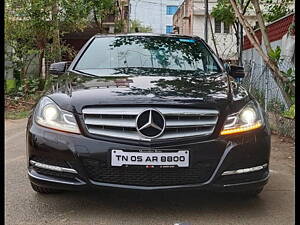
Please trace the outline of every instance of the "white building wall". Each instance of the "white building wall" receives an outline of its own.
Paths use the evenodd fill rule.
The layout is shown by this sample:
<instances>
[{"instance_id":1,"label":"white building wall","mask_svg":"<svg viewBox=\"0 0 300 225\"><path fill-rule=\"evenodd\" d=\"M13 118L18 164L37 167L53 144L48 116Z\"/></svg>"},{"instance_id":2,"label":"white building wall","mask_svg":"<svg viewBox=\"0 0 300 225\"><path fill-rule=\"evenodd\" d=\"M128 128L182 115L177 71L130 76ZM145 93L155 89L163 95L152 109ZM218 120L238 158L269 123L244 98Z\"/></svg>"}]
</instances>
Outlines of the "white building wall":
<instances>
[{"instance_id":1,"label":"white building wall","mask_svg":"<svg viewBox=\"0 0 300 225\"><path fill-rule=\"evenodd\" d=\"M130 0L130 19L133 20L139 20L143 25L150 26L152 29L153 33L157 33L164 34L166 33L166 26L168 25L172 26L173 24L172 17L174 16L170 15L167 15L167 6L178 6L184 1L182 0Z\"/></svg>"},{"instance_id":2,"label":"white building wall","mask_svg":"<svg viewBox=\"0 0 300 225\"><path fill-rule=\"evenodd\" d=\"M223 59L227 59L236 60L237 58L237 43L236 45L237 40L232 27L230 27L230 33L219 33L215 33L215 21L213 17L211 19L211 27L209 21L208 24L208 45L215 51L216 51L213 39L212 33L213 31L216 45L216 47L220 57ZM204 39L205 21L205 16L195 15L193 18L193 35L196 35ZM221 31L223 32L224 27L222 22L221 27ZM212 31L211 29L212 26Z\"/></svg>"},{"instance_id":3,"label":"white building wall","mask_svg":"<svg viewBox=\"0 0 300 225\"><path fill-rule=\"evenodd\" d=\"M220 57L225 60L237 60L238 58L237 42L233 26L230 27L229 33L224 33L224 23L221 23L221 33L215 33L215 20L211 15L211 25L208 20L208 43L211 48L216 51L216 47ZM204 0L185 0L185 4L188 4L188 8L191 8L190 13L192 26L189 31L188 23L189 19L181 19L182 23L178 22L177 26L183 26L179 28L179 33L189 35L189 34L198 36L205 40L205 33L204 35L205 27L205 6ZM249 11L246 16L251 25L255 25L256 18L254 11ZM208 8L209 14L211 13L213 8L217 5L218 0L208 0ZM217 44L214 44L212 33L214 33L215 43Z\"/></svg>"}]
</instances>

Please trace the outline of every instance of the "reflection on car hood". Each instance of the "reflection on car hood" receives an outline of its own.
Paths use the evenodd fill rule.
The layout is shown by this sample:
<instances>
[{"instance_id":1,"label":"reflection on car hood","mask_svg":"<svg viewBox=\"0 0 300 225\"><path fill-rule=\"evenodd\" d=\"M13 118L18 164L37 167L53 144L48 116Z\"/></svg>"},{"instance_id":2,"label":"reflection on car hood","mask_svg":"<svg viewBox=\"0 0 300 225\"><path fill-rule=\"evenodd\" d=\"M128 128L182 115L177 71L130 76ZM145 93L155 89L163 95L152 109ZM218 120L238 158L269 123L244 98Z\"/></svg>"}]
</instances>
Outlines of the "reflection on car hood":
<instances>
[{"instance_id":1,"label":"reflection on car hood","mask_svg":"<svg viewBox=\"0 0 300 225\"><path fill-rule=\"evenodd\" d=\"M228 76L225 74L206 76L193 76L189 75L179 76L146 76L142 75L122 76L108 76L104 77L86 76L71 73L61 76L49 92L49 96L63 109L71 111L75 110L77 113L81 113L82 107L90 105L139 104L145 104L149 105L154 104L195 104L200 105L204 103L213 107L225 105L230 101L230 93Z\"/></svg>"}]
</instances>

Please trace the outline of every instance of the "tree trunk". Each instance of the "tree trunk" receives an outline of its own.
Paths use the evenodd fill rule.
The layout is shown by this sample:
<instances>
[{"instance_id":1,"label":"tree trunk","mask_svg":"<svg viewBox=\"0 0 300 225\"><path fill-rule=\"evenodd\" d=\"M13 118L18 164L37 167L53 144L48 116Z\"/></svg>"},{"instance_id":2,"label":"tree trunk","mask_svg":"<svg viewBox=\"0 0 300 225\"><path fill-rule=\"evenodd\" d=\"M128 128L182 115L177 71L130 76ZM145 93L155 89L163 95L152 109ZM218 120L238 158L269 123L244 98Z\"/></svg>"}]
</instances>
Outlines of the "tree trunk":
<instances>
[{"instance_id":1,"label":"tree trunk","mask_svg":"<svg viewBox=\"0 0 300 225\"><path fill-rule=\"evenodd\" d=\"M61 61L61 57L62 57L61 53L60 38L59 20L58 15L59 8L58 7L57 1L55 1L52 8L52 21L55 25L55 29L53 33L53 50L55 55L54 57L54 61L58 62Z\"/></svg>"},{"instance_id":2,"label":"tree trunk","mask_svg":"<svg viewBox=\"0 0 300 225\"><path fill-rule=\"evenodd\" d=\"M265 23L263 18L261 10L259 4L259 0L251 0L252 3L254 7L256 14L256 18L257 18L261 33L262 33L262 38L267 51L267 54L272 50L268 36L266 29Z\"/></svg>"},{"instance_id":3,"label":"tree trunk","mask_svg":"<svg viewBox=\"0 0 300 225\"><path fill-rule=\"evenodd\" d=\"M39 55L39 77L42 78L42 58L43 60L45 50L43 49L41 49L41 51Z\"/></svg>"},{"instance_id":4,"label":"tree trunk","mask_svg":"<svg viewBox=\"0 0 300 225\"><path fill-rule=\"evenodd\" d=\"M213 41L217 56L220 57L216 46L215 37L213 31L213 29L210 16L208 16L209 21L210 25L211 32Z\"/></svg>"},{"instance_id":5,"label":"tree trunk","mask_svg":"<svg viewBox=\"0 0 300 225\"><path fill-rule=\"evenodd\" d=\"M287 96L287 95L283 88L283 84L288 84L290 89L291 89L292 94L295 95L295 87L289 82L287 78L283 76L276 63L267 56L263 51L253 29L245 18L242 14L240 10L237 8L241 9L240 5L237 4L235 0L230 0L232 6L235 12L235 14L244 28L249 39L251 43L257 51L271 71L274 79L276 83L277 83L280 90L288 105L289 106L291 105L291 101L289 96Z\"/></svg>"},{"instance_id":6,"label":"tree trunk","mask_svg":"<svg viewBox=\"0 0 300 225\"><path fill-rule=\"evenodd\" d=\"M93 12L94 20L98 29L99 33L102 33L102 28L100 23L97 17L97 13L94 7Z\"/></svg>"}]
</instances>

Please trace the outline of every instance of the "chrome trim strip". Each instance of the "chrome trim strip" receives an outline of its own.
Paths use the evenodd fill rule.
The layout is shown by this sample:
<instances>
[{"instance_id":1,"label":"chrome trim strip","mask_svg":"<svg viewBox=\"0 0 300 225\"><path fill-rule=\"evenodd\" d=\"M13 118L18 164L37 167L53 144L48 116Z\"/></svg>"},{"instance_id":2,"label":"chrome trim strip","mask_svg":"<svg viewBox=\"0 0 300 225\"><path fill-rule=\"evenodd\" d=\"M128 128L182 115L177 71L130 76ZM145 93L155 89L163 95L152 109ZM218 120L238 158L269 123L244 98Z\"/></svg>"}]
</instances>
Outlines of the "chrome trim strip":
<instances>
[{"instance_id":1,"label":"chrome trim strip","mask_svg":"<svg viewBox=\"0 0 300 225\"><path fill-rule=\"evenodd\" d=\"M215 126L217 122L217 118L213 120L167 120L166 123L166 127L171 128L192 127L206 127Z\"/></svg>"},{"instance_id":2,"label":"chrome trim strip","mask_svg":"<svg viewBox=\"0 0 300 225\"><path fill-rule=\"evenodd\" d=\"M51 171L65 172L70 173L77 174L77 171L73 169L69 168L67 168L56 166L40 163L33 160L30 160L30 164L31 164L36 167L44 169L53 170Z\"/></svg>"},{"instance_id":3,"label":"chrome trim strip","mask_svg":"<svg viewBox=\"0 0 300 225\"><path fill-rule=\"evenodd\" d=\"M236 170L228 171L224 171L222 174L222 176L230 175L239 174L253 172L261 170L267 167L268 164L266 163L264 164L259 166L247 168L240 169Z\"/></svg>"},{"instance_id":4,"label":"chrome trim strip","mask_svg":"<svg viewBox=\"0 0 300 225\"><path fill-rule=\"evenodd\" d=\"M187 108L169 107L171 108L163 107L89 107L87 108L82 109L82 113L85 114L94 114L99 115L97 114L108 115L137 115L142 112L150 108L152 108L159 111L163 114L165 115L186 116L216 116L220 113L216 110L210 109L199 109Z\"/></svg>"},{"instance_id":5,"label":"chrome trim strip","mask_svg":"<svg viewBox=\"0 0 300 225\"><path fill-rule=\"evenodd\" d=\"M44 181L58 183L62 184L75 185L82 185L87 184L83 182L77 178L75 179L79 182L75 182L67 181L59 179L54 179L47 177L49 176L44 176L44 175L42 176L38 175L40 176L35 175L36 172L32 173L31 171L27 171L28 175L33 178L36 179Z\"/></svg>"},{"instance_id":6,"label":"chrome trim strip","mask_svg":"<svg viewBox=\"0 0 300 225\"><path fill-rule=\"evenodd\" d=\"M87 125L105 126L118 127L122 127L135 128L136 126L136 124L135 119L120 119L116 118L112 119L113 118L104 118L106 119L100 118L90 118L86 117L84 121Z\"/></svg>"},{"instance_id":7,"label":"chrome trim strip","mask_svg":"<svg viewBox=\"0 0 300 225\"><path fill-rule=\"evenodd\" d=\"M140 135L136 132L132 131L128 131L124 132L120 130L121 131L115 131L94 128L90 128L88 129L89 133L99 135L114 137L120 137L129 139L136 140L150 141L152 139L148 138L145 138ZM160 137L156 138L157 140L161 140L177 138L189 137L198 136L205 136L210 134L214 131L211 129L206 131L185 132L175 133L177 132L166 132Z\"/></svg>"}]
</instances>

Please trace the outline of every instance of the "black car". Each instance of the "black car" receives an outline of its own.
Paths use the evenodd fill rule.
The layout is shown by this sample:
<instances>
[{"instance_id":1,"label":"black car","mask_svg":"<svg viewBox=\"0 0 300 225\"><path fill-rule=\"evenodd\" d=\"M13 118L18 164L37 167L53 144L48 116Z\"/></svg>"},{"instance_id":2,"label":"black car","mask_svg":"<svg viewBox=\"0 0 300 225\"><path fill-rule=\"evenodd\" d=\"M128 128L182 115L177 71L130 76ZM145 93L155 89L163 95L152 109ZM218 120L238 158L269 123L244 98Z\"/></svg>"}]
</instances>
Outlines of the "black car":
<instances>
[{"instance_id":1,"label":"black car","mask_svg":"<svg viewBox=\"0 0 300 225\"><path fill-rule=\"evenodd\" d=\"M53 75L46 95L40 99L29 118L27 128L27 146L28 174L33 190L42 193L49 193L64 190L80 190L103 187L110 187L149 190L191 188L236 192L254 195L261 192L269 177L270 131L265 113L257 102L234 78L235 74L225 66L204 41L198 37L174 35L136 34L122 35L96 35L87 42L69 66L67 62L54 63L50 67L50 71Z\"/></svg>"}]
</instances>

